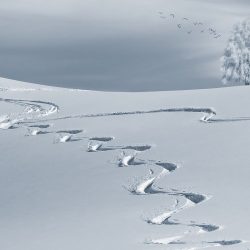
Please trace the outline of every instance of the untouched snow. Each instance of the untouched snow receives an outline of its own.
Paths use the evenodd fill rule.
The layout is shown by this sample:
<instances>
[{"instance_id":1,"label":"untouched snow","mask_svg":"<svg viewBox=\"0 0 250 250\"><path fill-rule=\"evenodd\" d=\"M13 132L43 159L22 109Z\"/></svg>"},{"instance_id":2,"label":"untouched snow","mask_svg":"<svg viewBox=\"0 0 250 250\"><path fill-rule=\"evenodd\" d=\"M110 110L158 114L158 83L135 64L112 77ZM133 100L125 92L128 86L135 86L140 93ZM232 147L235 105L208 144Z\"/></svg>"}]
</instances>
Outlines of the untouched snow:
<instances>
[{"instance_id":1,"label":"untouched snow","mask_svg":"<svg viewBox=\"0 0 250 250\"><path fill-rule=\"evenodd\" d=\"M61 250L83 250L116 249L123 250L162 249L185 250L209 248L214 249L247 250L250 246L249 210L250 206L249 196L250 156L249 152L250 138L250 89L246 87L239 87L210 90L145 93L117 93L82 91L48 87L0 79L0 149L1 153L0 176L0 202L1 234L0 248L7 250L42 250L46 249Z\"/></svg>"}]
</instances>

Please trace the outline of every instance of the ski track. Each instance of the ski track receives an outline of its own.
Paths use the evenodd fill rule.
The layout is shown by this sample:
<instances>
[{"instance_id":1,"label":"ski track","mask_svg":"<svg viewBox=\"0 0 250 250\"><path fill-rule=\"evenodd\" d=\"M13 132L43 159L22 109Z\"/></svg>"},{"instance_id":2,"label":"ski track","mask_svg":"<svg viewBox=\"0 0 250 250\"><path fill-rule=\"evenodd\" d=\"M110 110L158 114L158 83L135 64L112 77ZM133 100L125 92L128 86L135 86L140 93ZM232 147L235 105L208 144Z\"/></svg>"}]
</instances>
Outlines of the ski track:
<instances>
[{"instance_id":1,"label":"ski track","mask_svg":"<svg viewBox=\"0 0 250 250\"><path fill-rule=\"evenodd\" d=\"M188 233L189 232L187 232L182 235L157 239L144 242L147 244L166 245L170 246L171 245L176 245L178 246L178 250L197 250L210 248L225 247L231 246L239 244L247 243L246 241L238 240L233 240L225 241L227 240L219 241L211 241L193 242L189 242L181 241L181 239L185 237ZM184 248L179 247L181 246L184 246Z\"/></svg>"},{"instance_id":2,"label":"ski track","mask_svg":"<svg viewBox=\"0 0 250 250\"><path fill-rule=\"evenodd\" d=\"M39 124L37 125L31 125L28 127L33 128L46 129L51 127L51 125L49 124L40 124L42 125Z\"/></svg>"},{"instance_id":3,"label":"ski track","mask_svg":"<svg viewBox=\"0 0 250 250\"><path fill-rule=\"evenodd\" d=\"M79 134L85 131L83 130L58 130L60 131L56 131L56 133L61 134L61 133L64 134L62 133L74 135Z\"/></svg>"},{"instance_id":4,"label":"ski track","mask_svg":"<svg viewBox=\"0 0 250 250\"><path fill-rule=\"evenodd\" d=\"M57 143L61 143L72 142L81 141L82 139L82 137L75 136L78 135L84 131L85 130L59 130L61 131L49 132L45 132L48 133L54 133L60 136L56 138L54 142Z\"/></svg>"},{"instance_id":5,"label":"ski track","mask_svg":"<svg viewBox=\"0 0 250 250\"><path fill-rule=\"evenodd\" d=\"M126 150L126 149L130 150L141 151L139 152L150 150L152 146L150 145L144 145L140 146L127 146L121 147L121 149Z\"/></svg>"},{"instance_id":6,"label":"ski track","mask_svg":"<svg viewBox=\"0 0 250 250\"><path fill-rule=\"evenodd\" d=\"M102 148L103 144L102 143L98 143L94 144L91 142L89 142L87 150L87 152L95 152L102 151Z\"/></svg>"},{"instance_id":7,"label":"ski track","mask_svg":"<svg viewBox=\"0 0 250 250\"><path fill-rule=\"evenodd\" d=\"M105 143L109 142L111 140L105 139L97 139L89 138L88 149L92 149L90 148L95 145L97 146L98 144L103 146L100 147L98 147L98 150L94 150L94 151L89 150L89 152L95 152L106 151L123 150L133 150L139 152L147 151L147 150L151 149L152 146L148 145L139 145L121 146L105 146L103 145L107 145ZM142 159L141 164L143 164L143 160Z\"/></svg>"},{"instance_id":8,"label":"ski track","mask_svg":"<svg viewBox=\"0 0 250 250\"><path fill-rule=\"evenodd\" d=\"M180 112L201 113L205 114L199 120L204 123L223 122L246 121L250 120L250 117L240 117L225 119L215 119L216 111L212 108L191 108L193 107L159 109L144 111L115 112L107 113L87 114L59 117L51 119L43 119L59 111L59 106L51 102L27 100L9 99L0 98L0 101L24 107L24 111L13 118L10 115L0 116L0 129L9 129L18 128L20 124L34 124L28 126L29 135L33 136L52 132L42 130L50 128L51 124L35 124L39 122L53 121L66 119L103 117L112 116L138 115L159 113ZM202 223L192 223L186 224L170 219L175 215L186 209L196 206L210 199L210 197L202 194L185 192L181 192L174 190L169 192L155 187L155 183L161 178L177 170L178 165L172 163L157 161L151 161L155 166L161 167L162 171L157 175L153 177L154 171L150 168L150 176L145 180L129 189L132 194L141 195L163 194L177 197L174 209L168 210L157 216L146 221L149 225L180 225L190 227L194 227L199 229L198 233L210 233L222 229L222 227L217 225ZM89 152L95 152L121 149L123 150L118 160L118 167L127 167L135 165L144 165L151 162L137 159L137 153L152 149L152 145L123 146L111 147L104 147L103 144L109 142L115 139L114 137L90 137L87 150ZM192 250L213 247L221 247L245 243L241 240L223 240L219 241L210 241L198 243L190 243L195 246L188 247L181 250ZM172 245L187 245L189 242L179 241L191 232L189 231L181 235L157 239L153 239L145 243L149 244ZM55 132L60 137L56 139L55 143L63 143L78 140L73 138L73 136L82 133L84 130L60 130ZM185 199L184 205L179 206L181 197ZM125 150L133 150L133 153L127 154ZM5 89L0 89L0 91L8 91Z\"/></svg>"},{"instance_id":9,"label":"ski track","mask_svg":"<svg viewBox=\"0 0 250 250\"><path fill-rule=\"evenodd\" d=\"M0 102L3 102L12 104L20 106L24 108L23 112L16 115L6 115L5 119L0 119L0 129L11 129L16 128L20 125L19 124L28 120L40 118L38 119L57 113L59 110L59 106L51 102L40 101L28 100L14 99L10 99L0 98Z\"/></svg>"},{"instance_id":10,"label":"ski track","mask_svg":"<svg viewBox=\"0 0 250 250\"><path fill-rule=\"evenodd\" d=\"M118 148L114 147L107 147L109 146L104 147L105 144L115 139L114 137L90 137L89 140L87 148L87 152L97 152L106 151L115 150Z\"/></svg>"},{"instance_id":11,"label":"ski track","mask_svg":"<svg viewBox=\"0 0 250 250\"><path fill-rule=\"evenodd\" d=\"M224 122L228 122L249 121L250 117L244 117L220 118L221 119L215 118L217 114L214 108L210 108L188 107L183 107L181 108L165 108L149 110L126 111L122 112L109 112L103 113L83 114L67 116L60 117L49 119L45 119L42 121L52 121L68 119L94 118L112 116L140 115L146 114L163 113L187 112L190 113L201 113L205 114L200 118L200 121L205 123ZM32 112L41 109L42 113L39 118L39 119L46 116L59 112L59 106L51 102L40 101L28 100L8 99L0 98L0 101L14 104L26 107L26 113ZM26 121L20 120L20 123L34 123L39 122L33 116L33 120L29 119L31 121ZM41 105L49 105L51 109L45 110Z\"/></svg>"},{"instance_id":12,"label":"ski track","mask_svg":"<svg viewBox=\"0 0 250 250\"><path fill-rule=\"evenodd\" d=\"M136 150L133 154L126 154L125 151L123 151L118 159L118 166L121 167L126 167L139 165L143 165L147 162L140 160L139 161L136 157L138 153Z\"/></svg>"},{"instance_id":13,"label":"ski track","mask_svg":"<svg viewBox=\"0 0 250 250\"><path fill-rule=\"evenodd\" d=\"M157 216L152 219L147 220L147 221L149 224L158 225L169 225L176 224L169 221L169 219L174 215L184 210L192 207L196 205L188 200L185 201L187 202L183 205L179 207L177 207L179 203L178 201L176 204L176 208L172 209L174 210L169 210Z\"/></svg>"},{"instance_id":14,"label":"ski track","mask_svg":"<svg viewBox=\"0 0 250 250\"><path fill-rule=\"evenodd\" d=\"M59 106L51 102L40 101L30 100L12 99L8 99L0 98L0 101L3 102L9 103L21 106L25 108L24 113L40 112L39 113L39 117L42 117L50 115L58 112L59 110Z\"/></svg>"},{"instance_id":15,"label":"ski track","mask_svg":"<svg viewBox=\"0 0 250 250\"><path fill-rule=\"evenodd\" d=\"M133 194L140 195L155 194L166 193L166 192L159 190L155 189L154 186L155 182L162 177L168 174L170 172L164 169L161 172L161 173L154 177L150 177L139 184L134 186L133 188L133 186L127 189Z\"/></svg>"},{"instance_id":16,"label":"ski track","mask_svg":"<svg viewBox=\"0 0 250 250\"><path fill-rule=\"evenodd\" d=\"M94 141L107 142L111 141L115 139L115 137L90 137L89 140Z\"/></svg>"},{"instance_id":17,"label":"ski track","mask_svg":"<svg viewBox=\"0 0 250 250\"><path fill-rule=\"evenodd\" d=\"M143 111L144 110L135 111L117 112L103 113L83 114L67 116L60 117L43 120L48 122L53 121L71 119L95 118L101 117L116 116L138 115L150 114L163 113L179 113L183 112L192 113L203 113L204 115L200 118L200 122L207 123L231 122L237 122L250 121L250 116L244 117L219 118L215 118L216 114L217 115L216 111L212 108L201 108L190 107L186 107L182 108L172 108L158 109ZM35 123L41 121L33 119L35 120L31 121L28 122L26 121L22 123Z\"/></svg>"},{"instance_id":18,"label":"ski track","mask_svg":"<svg viewBox=\"0 0 250 250\"><path fill-rule=\"evenodd\" d=\"M28 134L25 135L28 136L32 136L43 135L51 133L51 132L40 130L42 129L32 129L28 128Z\"/></svg>"},{"instance_id":19,"label":"ski track","mask_svg":"<svg viewBox=\"0 0 250 250\"><path fill-rule=\"evenodd\" d=\"M47 120L45 121L52 121L70 119L94 118L102 117L115 116L139 115L147 114L164 113L166 113L185 112L192 113L202 113L204 114L200 120L200 121L205 122L216 122L217 120L212 118L216 115L216 111L212 108L201 108L185 107L183 108L172 108L156 109L143 111L143 110L134 111L118 112L97 113L89 114L83 114L67 116L59 117L53 119ZM245 119L250 119L250 118L246 117ZM231 118L230 120L235 120ZM239 118L234 118L237 119L241 119ZM223 121L225 120L224 118ZM37 121L32 121L35 122Z\"/></svg>"},{"instance_id":20,"label":"ski track","mask_svg":"<svg viewBox=\"0 0 250 250\"><path fill-rule=\"evenodd\" d=\"M59 136L53 141L56 143L65 142L69 142L78 141L82 140L82 137L77 137L75 136L85 131L83 130L67 130L51 131L43 130L52 126L46 124L44 125L35 125L29 126L27 127L28 133L26 136L33 136L49 134L55 134Z\"/></svg>"}]
</instances>

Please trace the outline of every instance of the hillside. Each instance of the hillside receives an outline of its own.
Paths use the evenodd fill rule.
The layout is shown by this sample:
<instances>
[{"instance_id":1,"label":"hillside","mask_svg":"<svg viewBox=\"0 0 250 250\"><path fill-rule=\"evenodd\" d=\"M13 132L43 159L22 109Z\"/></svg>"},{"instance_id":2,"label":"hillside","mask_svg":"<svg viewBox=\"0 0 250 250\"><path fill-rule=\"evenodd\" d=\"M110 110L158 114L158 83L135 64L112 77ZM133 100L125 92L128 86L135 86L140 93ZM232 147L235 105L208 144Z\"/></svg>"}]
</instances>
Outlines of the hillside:
<instances>
[{"instance_id":1,"label":"hillside","mask_svg":"<svg viewBox=\"0 0 250 250\"><path fill-rule=\"evenodd\" d=\"M184 249L223 248L233 250L247 249L250 232L248 214L250 207L249 195L250 157L249 151L250 139L250 89L246 87L238 87L218 89L163 92L133 93L116 93L74 90L24 83L1 78L0 83L0 149L1 153L0 176L0 202L1 234L0 248L7 250L42 250L46 249L61 250L97 250L101 249L138 250Z\"/></svg>"}]
</instances>

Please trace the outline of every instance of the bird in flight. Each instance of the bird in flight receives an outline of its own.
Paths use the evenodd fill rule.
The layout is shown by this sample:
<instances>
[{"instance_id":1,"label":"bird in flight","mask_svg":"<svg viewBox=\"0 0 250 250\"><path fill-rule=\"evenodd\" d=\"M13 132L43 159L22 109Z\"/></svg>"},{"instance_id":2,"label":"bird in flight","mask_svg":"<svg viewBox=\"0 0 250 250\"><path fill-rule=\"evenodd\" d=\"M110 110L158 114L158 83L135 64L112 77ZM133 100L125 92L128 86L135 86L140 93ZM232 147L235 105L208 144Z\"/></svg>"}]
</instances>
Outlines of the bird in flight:
<instances>
[{"instance_id":1,"label":"bird in flight","mask_svg":"<svg viewBox=\"0 0 250 250\"><path fill-rule=\"evenodd\" d=\"M219 34L214 37L216 39L222 36Z\"/></svg>"},{"instance_id":2,"label":"bird in flight","mask_svg":"<svg viewBox=\"0 0 250 250\"><path fill-rule=\"evenodd\" d=\"M216 30L212 28L209 28L209 32L215 34L216 34Z\"/></svg>"}]
</instances>

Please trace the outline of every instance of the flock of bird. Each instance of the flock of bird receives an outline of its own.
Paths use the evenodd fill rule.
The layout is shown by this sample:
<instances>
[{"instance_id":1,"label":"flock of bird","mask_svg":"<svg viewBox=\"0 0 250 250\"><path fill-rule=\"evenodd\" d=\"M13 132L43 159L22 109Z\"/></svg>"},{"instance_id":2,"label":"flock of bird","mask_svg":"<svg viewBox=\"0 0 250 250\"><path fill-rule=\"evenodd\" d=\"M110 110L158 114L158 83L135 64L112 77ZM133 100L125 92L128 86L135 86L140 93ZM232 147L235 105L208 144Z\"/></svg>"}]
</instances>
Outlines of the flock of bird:
<instances>
[{"instance_id":1,"label":"flock of bird","mask_svg":"<svg viewBox=\"0 0 250 250\"><path fill-rule=\"evenodd\" d=\"M190 18L185 17L181 18L181 20L183 22L177 23L177 27L178 29L182 29L186 27L190 28L186 31L188 35L193 34L191 33L195 31L195 27L200 33L207 33L210 35L215 39L217 39L221 37L221 33L220 35L214 28L210 27L206 27L206 26L203 22L197 21L192 21ZM167 14L167 15L163 12L162 11L158 11L158 14L161 19L176 19L176 15L173 13ZM189 26L186 25L190 24L189 25ZM190 26L191 23L191 28Z\"/></svg>"}]
</instances>

